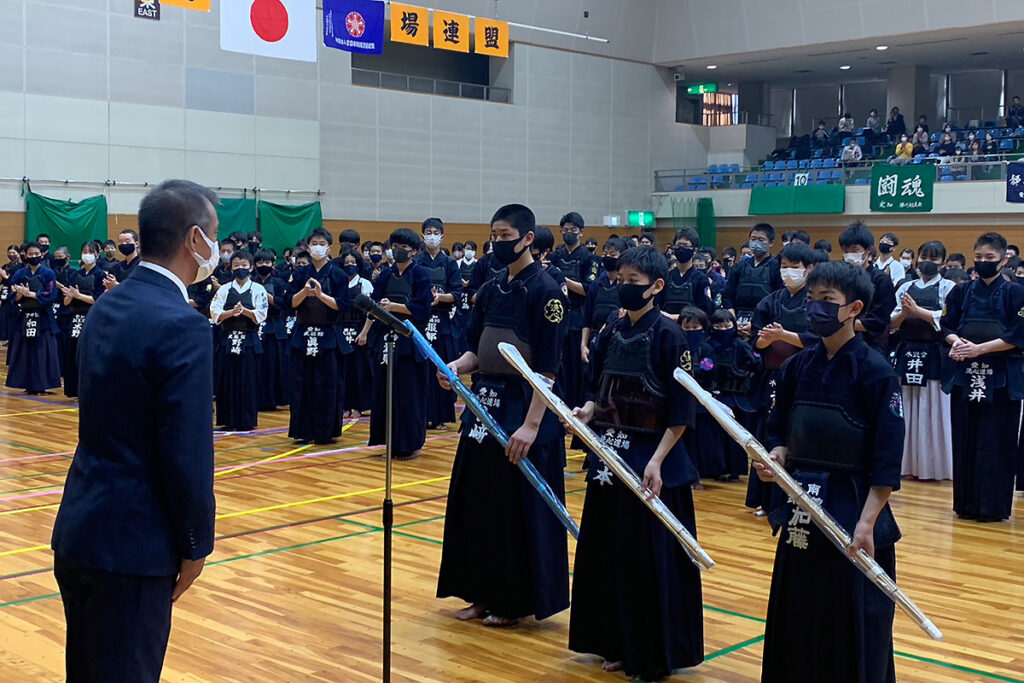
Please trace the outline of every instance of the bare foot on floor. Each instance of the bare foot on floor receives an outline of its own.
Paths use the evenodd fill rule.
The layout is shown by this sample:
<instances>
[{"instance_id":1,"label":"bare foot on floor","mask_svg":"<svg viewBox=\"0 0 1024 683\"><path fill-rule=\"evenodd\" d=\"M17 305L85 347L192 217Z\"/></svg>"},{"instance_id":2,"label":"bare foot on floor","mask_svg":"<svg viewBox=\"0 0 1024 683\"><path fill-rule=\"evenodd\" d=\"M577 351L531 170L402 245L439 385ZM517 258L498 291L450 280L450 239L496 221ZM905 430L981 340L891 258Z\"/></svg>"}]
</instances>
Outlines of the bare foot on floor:
<instances>
[{"instance_id":1,"label":"bare foot on floor","mask_svg":"<svg viewBox=\"0 0 1024 683\"><path fill-rule=\"evenodd\" d=\"M602 665L602 669L607 672L614 672L621 671L624 667L623 662L620 661L612 662L606 660Z\"/></svg>"},{"instance_id":2,"label":"bare foot on floor","mask_svg":"<svg viewBox=\"0 0 1024 683\"><path fill-rule=\"evenodd\" d=\"M473 604L473 605L458 611L455 615L457 619L465 621L469 620L473 620L481 618L485 615L487 610L486 606L479 604Z\"/></svg>"},{"instance_id":3,"label":"bare foot on floor","mask_svg":"<svg viewBox=\"0 0 1024 683\"><path fill-rule=\"evenodd\" d=\"M518 619L505 618L497 615L492 614L483 619L483 625L490 627L515 627L518 623Z\"/></svg>"}]
</instances>

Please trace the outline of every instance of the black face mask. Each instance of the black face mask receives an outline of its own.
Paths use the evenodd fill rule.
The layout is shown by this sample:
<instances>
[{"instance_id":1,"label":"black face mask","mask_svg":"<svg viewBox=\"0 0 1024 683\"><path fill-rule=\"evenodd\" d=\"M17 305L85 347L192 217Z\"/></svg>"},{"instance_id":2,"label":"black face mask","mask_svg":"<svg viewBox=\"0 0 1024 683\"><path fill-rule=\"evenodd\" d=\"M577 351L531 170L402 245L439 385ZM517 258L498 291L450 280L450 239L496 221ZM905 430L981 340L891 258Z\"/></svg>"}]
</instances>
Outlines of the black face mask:
<instances>
[{"instance_id":1,"label":"black face mask","mask_svg":"<svg viewBox=\"0 0 1024 683\"><path fill-rule=\"evenodd\" d=\"M571 247L577 244L580 237L579 233L568 232L563 235L563 240L566 245Z\"/></svg>"},{"instance_id":2,"label":"black face mask","mask_svg":"<svg viewBox=\"0 0 1024 683\"><path fill-rule=\"evenodd\" d=\"M628 311L638 311L642 309L651 301L651 297L644 297L645 293L652 287L652 284L621 284L619 290L619 301L621 306Z\"/></svg>"},{"instance_id":3,"label":"black face mask","mask_svg":"<svg viewBox=\"0 0 1024 683\"><path fill-rule=\"evenodd\" d=\"M518 250L514 247L523 240L500 241L492 241L492 254L494 258L500 264L504 266L508 266L515 262L521 257L528 247L524 247Z\"/></svg>"},{"instance_id":4,"label":"black face mask","mask_svg":"<svg viewBox=\"0 0 1024 683\"><path fill-rule=\"evenodd\" d=\"M394 246L392 248L392 253L395 263L404 263L408 261L410 257L410 250Z\"/></svg>"},{"instance_id":5,"label":"black face mask","mask_svg":"<svg viewBox=\"0 0 1024 683\"><path fill-rule=\"evenodd\" d=\"M369 258L372 263L376 264L380 263L383 259L383 255L378 253L371 253Z\"/></svg>"},{"instance_id":6,"label":"black face mask","mask_svg":"<svg viewBox=\"0 0 1024 683\"><path fill-rule=\"evenodd\" d=\"M40 251L44 254L45 254L49 251L50 245L48 244L39 244Z\"/></svg>"},{"instance_id":7,"label":"black face mask","mask_svg":"<svg viewBox=\"0 0 1024 683\"><path fill-rule=\"evenodd\" d=\"M42 256L35 256L33 257L25 257L25 263L30 266L38 266L42 261Z\"/></svg>"},{"instance_id":8,"label":"black face mask","mask_svg":"<svg viewBox=\"0 0 1024 683\"><path fill-rule=\"evenodd\" d=\"M594 253L596 250L596 245L586 245L586 248L592 253Z\"/></svg>"},{"instance_id":9,"label":"black face mask","mask_svg":"<svg viewBox=\"0 0 1024 683\"><path fill-rule=\"evenodd\" d=\"M973 266L981 279L989 279L995 277L999 270L999 262L990 261L988 262L975 261Z\"/></svg>"},{"instance_id":10,"label":"black face mask","mask_svg":"<svg viewBox=\"0 0 1024 683\"><path fill-rule=\"evenodd\" d=\"M891 253L893 249L893 245L882 241L879 245L879 249L880 253L885 254Z\"/></svg>"},{"instance_id":11,"label":"black face mask","mask_svg":"<svg viewBox=\"0 0 1024 683\"><path fill-rule=\"evenodd\" d=\"M678 246L674 247L673 252L677 260L681 263L685 263L691 261L695 252L694 248Z\"/></svg>"},{"instance_id":12,"label":"black face mask","mask_svg":"<svg viewBox=\"0 0 1024 683\"><path fill-rule=\"evenodd\" d=\"M918 270L922 277L926 279L932 279L939 271L939 265L930 261L918 261Z\"/></svg>"},{"instance_id":13,"label":"black face mask","mask_svg":"<svg viewBox=\"0 0 1024 683\"><path fill-rule=\"evenodd\" d=\"M717 346L725 346L731 343L735 340L737 333L737 329L734 327L727 329L712 329L711 334L712 342Z\"/></svg>"},{"instance_id":14,"label":"black face mask","mask_svg":"<svg viewBox=\"0 0 1024 683\"><path fill-rule=\"evenodd\" d=\"M353 277L357 275L359 271L359 267L356 265L347 265L343 267L343 271L349 278Z\"/></svg>"},{"instance_id":15,"label":"black face mask","mask_svg":"<svg viewBox=\"0 0 1024 683\"><path fill-rule=\"evenodd\" d=\"M263 265L258 265L256 268L257 272L263 277L269 276L273 271L273 266Z\"/></svg>"},{"instance_id":16,"label":"black face mask","mask_svg":"<svg viewBox=\"0 0 1024 683\"><path fill-rule=\"evenodd\" d=\"M120 253L126 256L129 256L134 253L136 248L134 244L130 243L126 243L118 245L118 249Z\"/></svg>"},{"instance_id":17,"label":"black face mask","mask_svg":"<svg viewBox=\"0 0 1024 683\"><path fill-rule=\"evenodd\" d=\"M846 321L839 321L838 316L841 307L838 303L816 300L809 302L807 310L808 327L813 332L824 338L830 337L840 331L844 325Z\"/></svg>"},{"instance_id":18,"label":"black face mask","mask_svg":"<svg viewBox=\"0 0 1024 683\"><path fill-rule=\"evenodd\" d=\"M602 257L602 266L606 272L612 272L617 271L618 265L618 257L604 256L606 257Z\"/></svg>"},{"instance_id":19,"label":"black face mask","mask_svg":"<svg viewBox=\"0 0 1024 683\"><path fill-rule=\"evenodd\" d=\"M687 340L688 348L693 352L698 352L706 337L704 330L684 330Z\"/></svg>"},{"instance_id":20,"label":"black face mask","mask_svg":"<svg viewBox=\"0 0 1024 683\"><path fill-rule=\"evenodd\" d=\"M58 269L63 269L68 263L68 259L64 258L65 259L57 259L53 259L54 266Z\"/></svg>"},{"instance_id":21,"label":"black face mask","mask_svg":"<svg viewBox=\"0 0 1024 683\"><path fill-rule=\"evenodd\" d=\"M250 270L247 268L239 268L232 271L233 278L239 281L243 281L249 278L250 274Z\"/></svg>"}]
</instances>

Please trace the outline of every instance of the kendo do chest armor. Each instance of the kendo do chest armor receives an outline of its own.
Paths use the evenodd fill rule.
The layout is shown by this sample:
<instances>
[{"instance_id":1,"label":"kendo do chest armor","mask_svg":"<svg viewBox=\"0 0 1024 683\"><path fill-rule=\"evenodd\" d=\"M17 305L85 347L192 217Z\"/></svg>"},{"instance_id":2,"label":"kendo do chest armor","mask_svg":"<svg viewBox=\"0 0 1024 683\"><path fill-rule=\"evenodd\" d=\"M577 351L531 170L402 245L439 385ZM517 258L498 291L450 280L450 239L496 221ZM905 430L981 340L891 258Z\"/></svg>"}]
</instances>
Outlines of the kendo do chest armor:
<instances>
[{"instance_id":1,"label":"kendo do chest armor","mask_svg":"<svg viewBox=\"0 0 1024 683\"><path fill-rule=\"evenodd\" d=\"M663 433L667 427L668 415L666 400L666 388L656 375L651 364L651 356L653 329L626 340L619 331L613 333L608 345L593 424L601 428L612 428L642 433L657 434Z\"/></svg>"},{"instance_id":2,"label":"kendo do chest armor","mask_svg":"<svg viewBox=\"0 0 1024 683\"><path fill-rule=\"evenodd\" d=\"M245 309L254 310L252 298L252 285L244 292L239 292L231 286L225 299L224 310L225 312L230 310L240 302ZM256 332L259 326L255 321L244 315L241 315L225 319L221 324L221 328L226 332L240 331L247 332Z\"/></svg>"}]
</instances>

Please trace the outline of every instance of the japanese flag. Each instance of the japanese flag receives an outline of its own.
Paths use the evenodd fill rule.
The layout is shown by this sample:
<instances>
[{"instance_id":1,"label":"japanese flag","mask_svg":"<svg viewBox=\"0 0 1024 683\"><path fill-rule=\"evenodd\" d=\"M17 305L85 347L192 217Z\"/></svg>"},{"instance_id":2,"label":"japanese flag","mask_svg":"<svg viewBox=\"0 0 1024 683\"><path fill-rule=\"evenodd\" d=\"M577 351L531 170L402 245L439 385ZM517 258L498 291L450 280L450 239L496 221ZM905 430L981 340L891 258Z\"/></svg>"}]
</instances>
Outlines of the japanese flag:
<instances>
[{"instance_id":1,"label":"japanese flag","mask_svg":"<svg viewBox=\"0 0 1024 683\"><path fill-rule=\"evenodd\" d=\"M302 61L313 62L317 60L317 41L316 0L222 0L220 4L221 20L221 48L228 51Z\"/></svg>"}]
</instances>

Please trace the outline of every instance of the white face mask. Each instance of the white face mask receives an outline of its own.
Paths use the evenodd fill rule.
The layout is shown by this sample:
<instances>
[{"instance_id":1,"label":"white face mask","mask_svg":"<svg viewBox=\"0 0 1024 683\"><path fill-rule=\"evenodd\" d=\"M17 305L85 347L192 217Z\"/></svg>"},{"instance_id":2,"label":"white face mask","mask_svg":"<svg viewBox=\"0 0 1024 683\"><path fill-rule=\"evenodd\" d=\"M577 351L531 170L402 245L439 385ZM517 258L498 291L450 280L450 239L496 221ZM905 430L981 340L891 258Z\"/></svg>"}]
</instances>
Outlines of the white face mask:
<instances>
[{"instance_id":1,"label":"white face mask","mask_svg":"<svg viewBox=\"0 0 1024 683\"><path fill-rule=\"evenodd\" d=\"M906 268L912 267L911 266L913 262L914 261L910 258L904 258L900 260L901 265L902 265Z\"/></svg>"},{"instance_id":2,"label":"white face mask","mask_svg":"<svg viewBox=\"0 0 1024 683\"><path fill-rule=\"evenodd\" d=\"M323 260L327 255L330 248L326 245L310 245L310 252L315 260Z\"/></svg>"},{"instance_id":3,"label":"white face mask","mask_svg":"<svg viewBox=\"0 0 1024 683\"><path fill-rule=\"evenodd\" d=\"M92 265L96 260L96 255L88 253L82 253L81 256L81 260L83 264L88 265Z\"/></svg>"},{"instance_id":4,"label":"white face mask","mask_svg":"<svg viewBox=\"0 0 1024 683\"><path fill-rule=\"evenodd\" d=\"M437 248L440 246L442 239L442 235L426 235L423 239L426 245L431 248Z\"/></svg>"},{"instance_id":5,"label":"white face mask","mask_svg":"<svg viewBox=\"0 0 1024 683\"><path fill-rule=\"evenodd\" d=\"M220 256L218 243L208 238L204 231L200 227L200 233L210 250L210 256L206 258L193 251L192 253L193 257L199 265L199 269L195 278L193 284L203 281L212 275L218 264Z\"/></svg>"},{"instance_id":6,"label":"white face mask","mask_svg":"<svg viewBox=\"0 0 1024 683\"><path fill-rule=\"evenodd\" d=\"M465 260L467 260L472 261L475 257L475 251L471 249L468 249L464 251L464 256Z\"/></svg>"},{"instance_id":7,"label":"white face mask","mask_svg":"<svg viewBox=\"0 0 1024 683\"><path fill-rule=\"evenodd\" d=\"M804 283L806 268L783 268L780 270L782 279L787 286L798 286Z\"/></svg>"},{"instance_id":8,"label":"white face mask","mask_svg":"<svg viewBox=\"0 0 1024 683\"><path fill-rule=\"evenodd\" d=\"M862 266L864 262L865 258L864 253L844 253L843 257L845 262L858 266Z\"/></svg>"}]
</instances>

